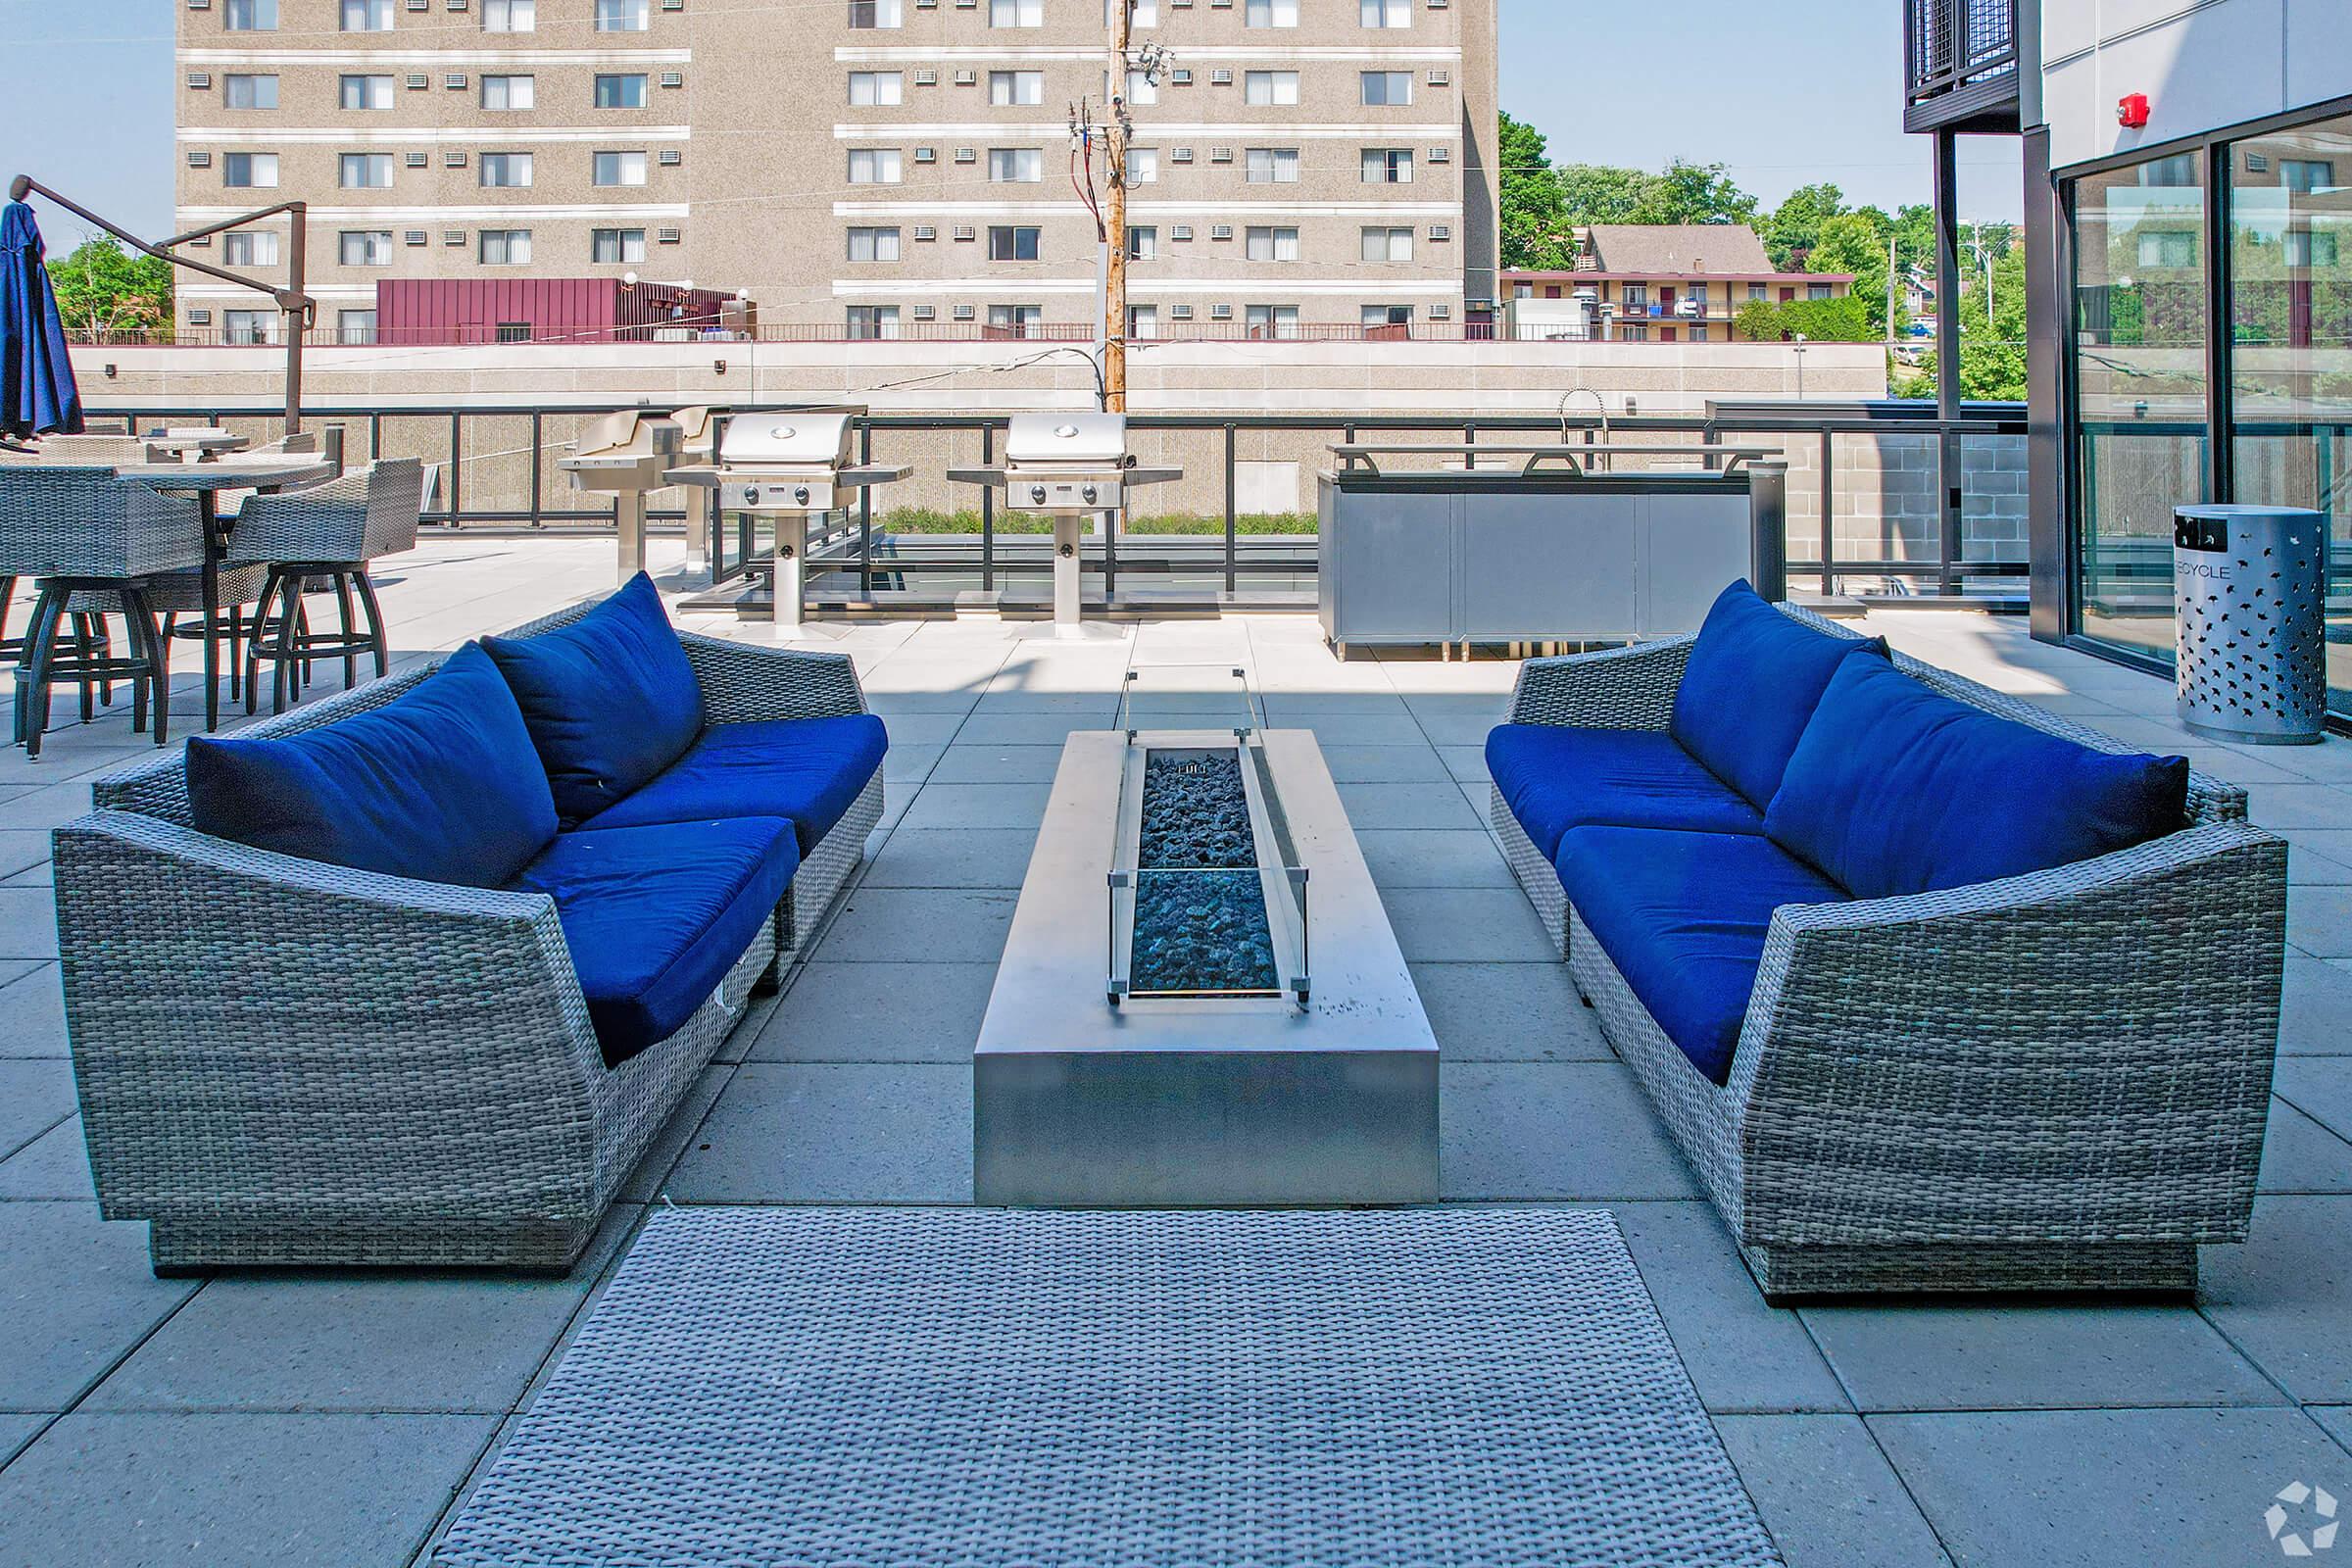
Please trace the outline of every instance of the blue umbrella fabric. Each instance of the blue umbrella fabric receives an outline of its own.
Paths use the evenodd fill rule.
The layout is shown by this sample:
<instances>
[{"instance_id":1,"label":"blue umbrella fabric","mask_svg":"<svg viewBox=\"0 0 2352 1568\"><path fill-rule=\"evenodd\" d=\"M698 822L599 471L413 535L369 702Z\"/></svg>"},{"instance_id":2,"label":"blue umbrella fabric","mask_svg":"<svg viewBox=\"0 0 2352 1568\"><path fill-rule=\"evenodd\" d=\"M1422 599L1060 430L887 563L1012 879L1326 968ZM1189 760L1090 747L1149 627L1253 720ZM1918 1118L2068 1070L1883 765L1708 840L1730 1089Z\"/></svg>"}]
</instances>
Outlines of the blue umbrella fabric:
<instances>
[{"instance_id":1,"label":"blue umbrella fabric","mask_svg":"<svg viewBox=\"0 0 2352 1568\"><path fill-rule=\"evenodd\" d=\"M31 208L23 201L9 201L0 212L0 435L23 437L53 432L78 433L83 427L82 407L68 353L66 335L44 260L44 247Z\"/></svg>"}]
</instances>

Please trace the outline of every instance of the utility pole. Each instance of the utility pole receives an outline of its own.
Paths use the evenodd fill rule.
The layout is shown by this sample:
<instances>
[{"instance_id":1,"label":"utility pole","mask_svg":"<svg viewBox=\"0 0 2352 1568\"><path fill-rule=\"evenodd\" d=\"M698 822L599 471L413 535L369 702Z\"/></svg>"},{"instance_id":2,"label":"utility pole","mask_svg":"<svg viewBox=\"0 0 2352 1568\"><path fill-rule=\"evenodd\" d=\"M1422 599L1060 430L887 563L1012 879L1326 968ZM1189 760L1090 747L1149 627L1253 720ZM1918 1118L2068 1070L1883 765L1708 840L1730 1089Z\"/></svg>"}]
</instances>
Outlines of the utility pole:
<instances>
[{"instance_id":1,"label":"utility pole","mask_svg":"<svg viewBox=\"0 0 2352 1568\"><path fill-rule=\"evenodd\" d=\"M1897 260L1897 238L1890 233L1888 244L1888 260L1885 321L1886 339L1889 344L1897 343L1896 324L1896 308L1898 284Z\"/></svg>"},{"instance_id":2,"label":"utility pole","mask_svg":"<svg viewBox=\"0 0 2352 1568\"><path fill-rule=\"evenodd\" d=\"M1108 100L1110 109L1106 137L1109 187L1106 225L1107 262L1103 331L1103 383L1105 412L1125 412L1127 388L1127 160L1132 124L1127 98L1130 45L1132 34L1132 0L1113 0L1110 19Z\"/></svg>"}]
</instances>

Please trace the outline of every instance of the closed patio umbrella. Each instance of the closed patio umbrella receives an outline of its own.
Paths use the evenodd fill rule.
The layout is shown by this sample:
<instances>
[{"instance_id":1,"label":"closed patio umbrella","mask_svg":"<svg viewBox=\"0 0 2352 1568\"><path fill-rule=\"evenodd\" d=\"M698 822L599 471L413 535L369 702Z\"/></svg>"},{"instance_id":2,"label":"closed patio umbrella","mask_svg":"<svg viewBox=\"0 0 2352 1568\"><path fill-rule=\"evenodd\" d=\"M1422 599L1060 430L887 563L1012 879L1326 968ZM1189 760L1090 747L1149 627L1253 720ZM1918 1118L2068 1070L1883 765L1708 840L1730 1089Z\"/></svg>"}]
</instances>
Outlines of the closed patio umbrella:
<instances>
[{"instance_id":1,"label":"closed patio umbrella","mask_svg":"<svg viewBox=\"0 0 2352 1568\"><path fill-rule=\"evenodd\" d=\"M0 211L0 435L23 437L53 432L79 432L83 427L81 404L69 358L64 328L44 262L44 246L30 206L12 199Z\"/></svg>"}]
</instances>

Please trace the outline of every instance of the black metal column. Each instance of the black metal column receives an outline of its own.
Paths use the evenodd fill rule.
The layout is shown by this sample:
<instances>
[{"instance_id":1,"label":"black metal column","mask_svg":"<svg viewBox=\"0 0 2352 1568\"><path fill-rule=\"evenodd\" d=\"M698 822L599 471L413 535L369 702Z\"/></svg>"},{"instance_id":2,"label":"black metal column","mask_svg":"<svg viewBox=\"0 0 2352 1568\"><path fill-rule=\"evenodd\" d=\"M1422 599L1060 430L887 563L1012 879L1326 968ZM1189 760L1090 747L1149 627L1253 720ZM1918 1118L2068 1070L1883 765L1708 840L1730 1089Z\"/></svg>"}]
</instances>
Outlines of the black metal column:
<instances>
[{"instance_id":1,"label":"black metal column","mask_svg":"<svg viewBox=\"0 0 2352 1568\"><path fill-rule=\"evenodd\" d=\"M2070 378L2071 266L2062 196L2050 173L2048 131L2037 127L2022 137L2027 291L2028 472L2028 557L2030 567L2030 631L2036 641L2063 642L2071 627L2072 540L2070 518L2072 445L2065 390Z\"/></svg>"},{"instance_id":2,"label":"black metal column","mask_svg":"<svg viewBox=\"0 0 2352 1568\"><path fill-rule=\"evenodd\" d=\"M1940 514L1939 591L1947 596L1958 592L1962 518L1960 437L1949 427L1959 416L1962 398L1960 337L1961 308L1957 204L1956 134L1947 128L1934 132L1934 215L1936 239L1937 296L1937 415L1939 422L1937 476Z\"/></svg>"}]
</instances>

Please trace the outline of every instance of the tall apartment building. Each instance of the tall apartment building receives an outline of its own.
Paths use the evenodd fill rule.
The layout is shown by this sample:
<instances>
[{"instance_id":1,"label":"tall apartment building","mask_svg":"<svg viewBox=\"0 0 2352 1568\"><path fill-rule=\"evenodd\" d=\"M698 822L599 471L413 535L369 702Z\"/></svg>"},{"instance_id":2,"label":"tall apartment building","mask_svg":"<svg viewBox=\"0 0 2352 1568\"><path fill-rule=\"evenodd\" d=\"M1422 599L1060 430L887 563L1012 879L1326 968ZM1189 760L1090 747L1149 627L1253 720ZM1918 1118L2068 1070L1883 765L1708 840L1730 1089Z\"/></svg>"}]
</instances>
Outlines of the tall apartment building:
<instances>
[{"instance_id":1,"label":"tall apartment building","mask_svg":"<svg viewBox=\"0 0 2352 1568\"><path fill-rule=\"evenodd\" d=\"M380 278L640 278L749 294L763 325L871 335L952 327L1026 332L1088 327L1096 314L1097 227L1074 183L1069 105L1105 96L1106 0L180 0L177 201L184 228L294 197L310 204L309 280L324 324L366 341ZM1126 83L1136 126L1129 220L1133 335L1303 333L1316 328L1462 323L1496 296L1495 0L1134 0L1135 38L1168 52L1158 80ZM246 335L273 330L271 316L229 286L192 283L181 290L181 325ZM284 264L282 220L220 238L221 261L272 274Z\"/></svg>"}]
</instances>

